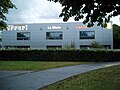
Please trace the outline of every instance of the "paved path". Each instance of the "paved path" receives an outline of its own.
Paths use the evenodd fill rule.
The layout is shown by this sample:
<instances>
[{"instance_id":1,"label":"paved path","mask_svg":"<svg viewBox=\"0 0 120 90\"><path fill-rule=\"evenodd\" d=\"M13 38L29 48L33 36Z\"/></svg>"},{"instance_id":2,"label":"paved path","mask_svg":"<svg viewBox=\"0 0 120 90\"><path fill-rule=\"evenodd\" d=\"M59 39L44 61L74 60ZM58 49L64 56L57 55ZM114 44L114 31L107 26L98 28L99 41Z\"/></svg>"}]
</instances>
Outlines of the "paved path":
<instances>
[{"instance_id":1,"label":"paved path","mask_svg":"<svg viewBox=\"0 0 120 90\"><path fill-rule=\"evenodd\" d=\"M108 62L110 63L105 63L89 64L79 65L75 66L71 66L60 68L52 69L41 71L36 72L30 71L15 71L17 72L13 71L0 71L0 90L38 90L36 89L41 88L45 86L56 82L72 76L75 75L89 71L97 69L111 66L120 64L120 62Z\"/></svg>"}]
</instances>

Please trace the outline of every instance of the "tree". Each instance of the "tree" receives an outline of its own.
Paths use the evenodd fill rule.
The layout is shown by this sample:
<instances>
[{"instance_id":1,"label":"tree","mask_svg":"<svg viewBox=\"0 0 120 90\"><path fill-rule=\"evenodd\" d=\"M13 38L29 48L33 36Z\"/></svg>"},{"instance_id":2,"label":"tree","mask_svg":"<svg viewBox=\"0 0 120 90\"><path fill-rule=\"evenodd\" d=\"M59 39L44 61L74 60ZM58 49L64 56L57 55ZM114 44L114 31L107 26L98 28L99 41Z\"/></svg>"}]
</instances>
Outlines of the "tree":
<instances>
[{"instance_id":1,"label":"tree","mask_svg":"<svg viewBox=\"0 0 120 90\"><path fill-rule=\"evenodd\" d=\"M120 26L119 26L115 24L113 26L113 43L114 49L120 49Z\"/></svg>"},{"instance_id":2,"label":"tree","mask_svg":"<svg viewBox=\"0 0 120 90\"><path fill-rule=\"evenodd\" d=\"M11 9L16 8L14 4L9 0L0 0L0 28L3 29L7 29L7 24L5 22L7 19L5 15L6 14L8 14L9 9Z\"/></svg>"},{"instance_id":3,"label":"tree","mask_svg":"<svg viewBox=\"0 0 120 90\"><path fill-rule=\"evenodd\" d=\"M63 8L61 14L58 16L63 17L63 21L69 21L67 20L71 17L74 17L75 21L79 21L79 19L81 19L85 18L85 21L84 19L83 23L88 25L88 27L95 25L93 24L97 22L98 22L98 26L106 27L107 23L109 22L111 17L114 16L120 15L120 0L47 0L50 1L59 2L62 6Z\"/></svg>"}]
</instances>

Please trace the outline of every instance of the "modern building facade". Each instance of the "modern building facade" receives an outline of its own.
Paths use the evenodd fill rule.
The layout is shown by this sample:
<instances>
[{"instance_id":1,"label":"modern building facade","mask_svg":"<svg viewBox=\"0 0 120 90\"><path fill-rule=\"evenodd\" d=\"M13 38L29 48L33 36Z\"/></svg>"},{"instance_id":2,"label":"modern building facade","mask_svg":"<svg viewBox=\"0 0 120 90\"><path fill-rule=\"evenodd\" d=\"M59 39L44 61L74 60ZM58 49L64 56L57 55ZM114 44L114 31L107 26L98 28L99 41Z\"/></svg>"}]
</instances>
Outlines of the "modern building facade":
<instances>
[{"instance_id":1,"label":"modern building facade","mask_svg":"<svg viewBox=\"0 0 120 90\"><path fill-rule=\"evenodd\" d=\"M95 42L99 42L98 43L106 48L112 49L113 47L113 34L112 25L113 24L109 23L107 28L103 28L96 25L94 27L90 27L90 28L86 26L80 22L73 22L69 23L45 23L27 24L13 24L9 25L7 32L5 29L2 33L2 47L5 48L25 48L38 49L55 48L64 48L67 46L71 45L71 43L74 43L75 47L76 48L78 49L83 48L87 48L91 46L91 43Z\"/></svg>"}]
</instances>

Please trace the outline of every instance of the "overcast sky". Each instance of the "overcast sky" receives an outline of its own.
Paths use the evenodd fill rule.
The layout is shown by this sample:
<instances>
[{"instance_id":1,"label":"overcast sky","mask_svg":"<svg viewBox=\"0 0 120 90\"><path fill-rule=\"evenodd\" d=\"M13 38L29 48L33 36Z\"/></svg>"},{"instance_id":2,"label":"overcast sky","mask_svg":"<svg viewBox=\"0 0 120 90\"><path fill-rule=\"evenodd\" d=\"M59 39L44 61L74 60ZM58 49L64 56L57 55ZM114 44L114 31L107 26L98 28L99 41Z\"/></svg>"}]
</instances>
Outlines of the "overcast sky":
<instances>
[{"instance_id":1,"label":"overcast sky","mask_svg":"<svg viewBox=\"0 0 120 90\"><path fill-rule=\"evenodd\" d=\"M6 15L8 19L7 23L9 24L18 23L48 23L63 22L62 19L63 18L59 18L59 14L61 13L62 8L60 4L58 3L50 2L46 0L11 0L16 6L19 9L12 9L10 10L8 15ZM118 16L113 18L110 20L114 22L113 23L120 25L120 16ZM73 22L75 20L72 18L70 18L69 22Z\"/></svg>"}]
</instances>

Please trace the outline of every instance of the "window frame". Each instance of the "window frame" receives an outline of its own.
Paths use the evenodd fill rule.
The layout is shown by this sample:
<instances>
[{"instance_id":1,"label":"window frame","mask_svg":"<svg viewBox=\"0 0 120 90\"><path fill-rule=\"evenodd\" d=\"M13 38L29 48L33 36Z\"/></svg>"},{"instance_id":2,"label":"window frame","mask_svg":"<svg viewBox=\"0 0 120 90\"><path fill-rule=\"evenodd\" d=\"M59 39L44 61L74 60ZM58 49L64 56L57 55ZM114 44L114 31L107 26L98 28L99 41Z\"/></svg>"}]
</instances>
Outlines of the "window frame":
<instances>
[{"instance_id":1,"label":"window frame","mask_svg":"<svg viewBox=\"0 0 120 90\"><path fill-rule=\"evenodd\" d=\"M61 49L62 47L62 45L46 45L46 49Z\"/></svg>"},{"instance_id":2,"label":"window frame","mask_svg":"<svg viewBox=\"0 0 120 90\"><path fill-rule=\"evenodd\" d=\"M79 31L79 39L95 39L95 35L95 31ZM89 36L87 33L88 36L81 36L81 32L90 32L94 33L94 35Z\"/></svg>"},{"instance_id":3,"label":"window frame","mask_svg":"<svg viewBox=\"0 0 120 90\"><path fill-rule=\"evenodd\" d=\"M63 40L63 32L62 31L49 31L49 32L46 32L46 40ZM56 33L60 35L57 37L57 35L55 35ZM52 33L53 35L50 36L50 33ZM49 35L47 35L48 33ZM60 33L60 34L59 33ZM61 36L60 36L61 35Z\"/></svg>"},{"instance_id":4,"label":"window frame","mask_svg":"<svg viewBox=\"0 0 120 90\"><path fill-rule=\"evenodd\" d=\"M31 35L30 32L17 32L17 40L30 40ZM22 37L18 36L18 34L23 34L24 37L20 36ZM26 33L30 35L25 35Z\"/></svg>"}]
</instances>

